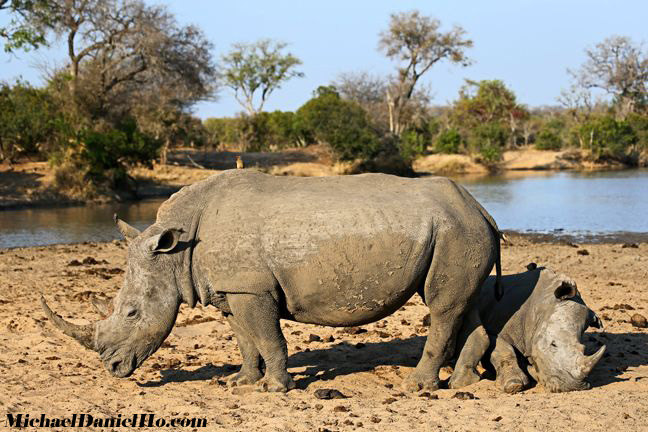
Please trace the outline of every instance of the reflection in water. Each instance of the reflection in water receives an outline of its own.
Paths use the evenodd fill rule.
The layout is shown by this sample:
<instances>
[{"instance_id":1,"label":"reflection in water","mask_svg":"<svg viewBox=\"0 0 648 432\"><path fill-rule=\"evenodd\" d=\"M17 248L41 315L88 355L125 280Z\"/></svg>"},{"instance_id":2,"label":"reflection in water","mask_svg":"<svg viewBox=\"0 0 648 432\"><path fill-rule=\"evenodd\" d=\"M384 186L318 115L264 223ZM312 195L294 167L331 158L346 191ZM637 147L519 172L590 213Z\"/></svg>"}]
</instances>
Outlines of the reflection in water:
<instances>
[{"instance_id":1,"label":"reflection in water","mask_svg":"<svg viewBox=\"0 0 648 432\"><path fill-rule=\"evenodd\" d=\"M576 235L621 232L648 233L648 170L632 170L628 171L580 173L537 173L532 175L515 173L502 176L475 178L466 177L458 178L496 219L501 229L518 231L553 232ZM154 221L157 209L163 200L155 200L136 203L98 206L0 211L0 248L91 241L108 241L120 237L112 221L112 215L116 212L125 220L141 230Z\"/></svg>"},{"instance_id":2,"label":"reflection in water","mask_svg":"<svg viewBox=\"0 0 648 432\"><path fill-rule=\"evenodd\" d=\"M41 245L61 243L75 243L87 241L109 241L114 239L121 238L113 222L113 214L116 213L122 218L138 229L144 229L154 221L158 207L165 200L152 200L142 202L80 207L46 208L0 211L0 248Z\"/></svg>"}]
</instances>

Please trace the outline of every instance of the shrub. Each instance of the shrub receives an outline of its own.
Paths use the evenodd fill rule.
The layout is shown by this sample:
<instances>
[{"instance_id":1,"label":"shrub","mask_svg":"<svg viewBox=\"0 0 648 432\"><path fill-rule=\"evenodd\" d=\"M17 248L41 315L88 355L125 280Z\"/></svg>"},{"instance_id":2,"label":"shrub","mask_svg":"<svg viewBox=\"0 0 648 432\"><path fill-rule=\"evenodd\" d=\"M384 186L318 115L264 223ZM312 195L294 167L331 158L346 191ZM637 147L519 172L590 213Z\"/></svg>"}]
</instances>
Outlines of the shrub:
<instances>
[{"instance_id":1,"label":"shrub","mask_svg":"<svg viewBox=\"0 0 648 432\"><path fill-rule=\"evenodd\" d=\"M365 111L361 106L354 102L341 99L334 87L319 87L314 97L304 104L296 113L295 129L301 140L306 143L323 142L328 143L333 149L339 158L343 160L350 160L358 158L370 158L376 155L380 148L379 136L371 127Z\"/></svg>"},{"instance_id":2,"label":"shrub","mask_svg":"<svg viewBox=\"0 0 648 432\"><path fill-rule=\"evenodd\" d=\"M564 123L557 119L553 119L542 125L535 138L535 148L539 150L560 150L563 146L562 132L564 129Z\"/></svg>"},{"instance_id":3,"label":"shrub","mask_svg":"<svg viewBox=\"0 0 648 432\"><path fill-rule=\"evenodd\" d=\"M579 138L585 147L591 150L593 155L596 159L609 158L620 160L629 163L633 163L637 156L637 150L636 145L638 141L637 135L628 122L624 121L618 121L609 116L605 116L592 119L583 123L579 128L577 132Z\"/></svg>"},{"instance_id":4,"label":"shrub","mask_svg":"<svg viewBox=\"0 0 648 432\"><path fill-rule=\"evenodd\" d=\"M451 128L440 133L436 140L435 145L435 150L440 153L455 154L459 153L461 145L463 140L459 132L455 129Z\"/></svg>"},{"instance_id":5,"label":"shrub","mask_svg":"<svg viewBox=\"0 0 648 432\"><path fill-rule=\"evenodd\" d=\"M0 159L6 158L11 159L22 154L27 155L37 154L48 148L52 140L56 126L57 114L53 102L46 91L42 89L37 89L19 81L12 86L5 83L0 83Z\"/></svg>"}]
</instances>

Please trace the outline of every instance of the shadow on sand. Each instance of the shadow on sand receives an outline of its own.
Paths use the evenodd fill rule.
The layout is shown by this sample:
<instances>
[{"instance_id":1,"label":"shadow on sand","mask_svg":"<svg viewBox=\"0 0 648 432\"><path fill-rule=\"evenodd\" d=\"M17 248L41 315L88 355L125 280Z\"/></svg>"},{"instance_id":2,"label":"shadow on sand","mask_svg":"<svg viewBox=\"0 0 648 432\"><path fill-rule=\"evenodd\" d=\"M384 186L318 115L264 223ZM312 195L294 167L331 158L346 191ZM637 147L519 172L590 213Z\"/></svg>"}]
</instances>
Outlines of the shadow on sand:
<instances>
[{"instance_id":1,"label":"shadow on sand","mask_svg":"<svg viewBox=\"0 0 648 432\"><path fill-rule=\"evenodd\" d=\"M395 339L384 342L360 343L338 342L327 348L301 351L289 356L288 368L305 368L295 375L297 388L306 389L312 382L332 380L339 376L371 371L380 366L395 366L416 367L426 338L422 336L414 336L407 339ZM622 376L628 368L648 365L648 333L592 333L584 336L590 351L598 345L607 344L606 355L594 369L590 377L591 387L600 387L611 383L626 381ZM220 379L238 371L241 365L224 364L220 367L209 364L196 370L171 369L161 370L161 379L137 384L143 387L158 387L170 383L190 381L208 381L214 378Z\"/></svg>"}]
</instances>

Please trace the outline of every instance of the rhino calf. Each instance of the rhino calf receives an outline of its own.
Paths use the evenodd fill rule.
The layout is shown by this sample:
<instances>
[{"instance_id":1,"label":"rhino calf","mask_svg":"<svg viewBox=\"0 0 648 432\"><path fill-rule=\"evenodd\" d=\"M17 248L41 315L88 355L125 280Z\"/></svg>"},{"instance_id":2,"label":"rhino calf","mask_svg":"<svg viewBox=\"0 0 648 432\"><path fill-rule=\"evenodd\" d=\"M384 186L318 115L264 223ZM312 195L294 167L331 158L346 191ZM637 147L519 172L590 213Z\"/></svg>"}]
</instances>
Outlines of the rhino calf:
<instances>
[{"instance_id":1,"label":"rhino calf","mask_svg":"<svg viewBox=\"0 0 648 432\"><path fill-rule=\"evenodd\" d=\"M592 355L585 355L585 347L582 342L583 333L590 326L601 329L601 322L594 312L584 303L573 280L543 267L528 266L529 271L502 277L504 296L500 302L493 301L494 278L490 276L481 288L478 313L486 332L479 331L469 319L465 321L459 340L460 346L465 341L454 370L469 371L458 376L471 378L460 381L451 379L450 386L456 388L473 383L479 379L474 369L485 353L490 351L490 361L495 368L497 387L508 393L518 393L529 384L529 378L518 364L518 353L529 362L528 372L550 392L563 392L590 388L586 378L605 352L605 345Z\"/></svg>"}]
</instances>

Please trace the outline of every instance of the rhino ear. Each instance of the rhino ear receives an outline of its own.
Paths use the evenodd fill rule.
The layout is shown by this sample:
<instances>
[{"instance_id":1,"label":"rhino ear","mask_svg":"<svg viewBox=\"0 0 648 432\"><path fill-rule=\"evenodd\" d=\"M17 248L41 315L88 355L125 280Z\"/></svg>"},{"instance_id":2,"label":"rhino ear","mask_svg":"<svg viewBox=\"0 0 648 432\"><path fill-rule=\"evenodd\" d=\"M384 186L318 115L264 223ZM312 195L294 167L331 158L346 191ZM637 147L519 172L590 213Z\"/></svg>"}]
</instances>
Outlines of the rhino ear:
<instances>
[{"instance_id":1,"label":"rhino ear","mask_svg":"<svg viewBox=\"0 0 648 432\"><path fill-rule=\"evenodd\" d=\"M574 283L567 281L563 281L559 287L555 289L554 294L557 299L563 300L575 297L578 293L577 289Z\"/></svg>"},{"instance_id":2,"label":"rhino ear","mask_svg":"<svg viewBox=\"0 0 648 432\"><path fill-rule=\"evenodd\" d=\"M145 242L145 246L150 252L155 253L167 253L173 251L177 245L181 234L181 230L170 228L165 230L161 233L151 237Z\"/></svg>"}]
</instances>

